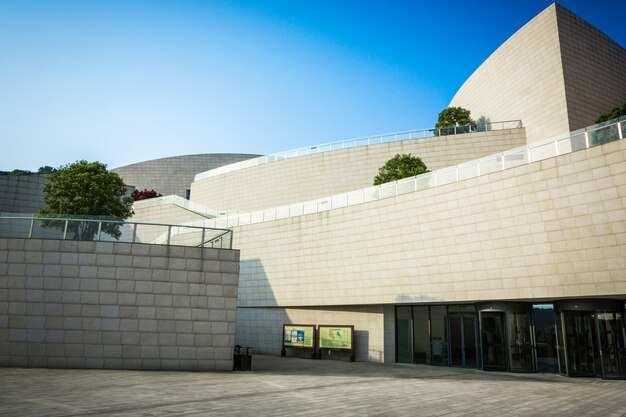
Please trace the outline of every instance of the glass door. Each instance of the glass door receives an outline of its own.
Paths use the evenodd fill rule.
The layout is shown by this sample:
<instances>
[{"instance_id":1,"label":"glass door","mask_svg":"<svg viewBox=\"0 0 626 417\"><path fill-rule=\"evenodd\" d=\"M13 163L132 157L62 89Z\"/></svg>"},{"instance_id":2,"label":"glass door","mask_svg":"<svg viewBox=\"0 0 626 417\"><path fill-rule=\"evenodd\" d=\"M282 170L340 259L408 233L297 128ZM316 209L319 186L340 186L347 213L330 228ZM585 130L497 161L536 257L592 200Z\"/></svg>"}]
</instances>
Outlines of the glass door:
<instances>
[{"instance_id":1,"label":"glass door","mask_svg":"<svg viewBox=\"0 0 626 417\"><path fill-rule=\"evenodd\" d=\"M537 367L537 372L558 372L559 370L557 355L557 340L555 314L552 304L533 305L534 332L535 336Z\"/></svg>"},{"instance_id":2,"label":"glass door","mask_svg":"<svg viewBox=\"0 0 626 417\"><path fill-rule=\"evenodd\" d=\"M598 312L597 317L598 329L603 377L608 378L621 378L626 377L626 353L624 333L624 323L622 313L616 312Z\"/></svg>"},{"instance_id":3,"label":"glass door","mask_svg":"<svg viewBox=\"0 0 626 417\"><path fill-rule=\"evenodd\" d=\"M505 325L505 312L480 312L481 323L481 327L483 362L483 369L488 370L507 370L506 351L505 340L506 342Z\"/></svg>"},{"instance_id":4,"label":"glass door","mask_svg":"<svg viewBox=\"0 0 626 417\"><path fill-rule=\"evenodd\" d=\"M511 372L530 372L534 370L533 362L533 355L530 331L530 317L529 313L512 312L508 314L509 324L508 332L510 340L509 344L511 356Z\"/></svg>"},{"instance_id":5,"label":"glass door","mask_svg":"<svg viewBox=\"0 0 626 417\"><path fill-rule=\"evenodd\" d=\"M474 314L462 313L450 313L449 319L450 321L450 349L451 366L470 367L476 367L476 338L475 319Z\"/></svg>"},{"instance_id":6,"label":"glass door","mask_svg":"<svg viewBox=\"0 0 626 417\"><path fill-rule=\"evenodd\" d=\"M565 311L562 313L563 319L564 333L566 349L566 356L568 372L569 376L596 376L599 370L596 363L596 336L594 320L594 313L586 311Z\"/></svg>"}]
</instances>

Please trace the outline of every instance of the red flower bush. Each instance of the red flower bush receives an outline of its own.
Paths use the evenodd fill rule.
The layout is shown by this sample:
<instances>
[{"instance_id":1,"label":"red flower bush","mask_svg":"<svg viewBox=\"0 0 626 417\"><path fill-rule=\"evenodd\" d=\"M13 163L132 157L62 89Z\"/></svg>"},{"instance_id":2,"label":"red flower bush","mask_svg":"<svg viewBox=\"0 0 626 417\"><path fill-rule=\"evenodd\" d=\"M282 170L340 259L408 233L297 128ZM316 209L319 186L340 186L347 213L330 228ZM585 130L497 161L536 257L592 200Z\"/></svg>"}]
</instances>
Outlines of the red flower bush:
<instances>
[{"instance_id":1,"label":"red flower bush","mask_svg":"<svg viewBox=\"0 0 626 417\"><path fill-rule=\"evenodd\" d=\"M154 198L162 196L163 195L159 193L154 190L149 190L145 189L142 191L137 189L132 192L131 197L133 201L137 201L142 200Z\"/></svg>"}]
</instances>

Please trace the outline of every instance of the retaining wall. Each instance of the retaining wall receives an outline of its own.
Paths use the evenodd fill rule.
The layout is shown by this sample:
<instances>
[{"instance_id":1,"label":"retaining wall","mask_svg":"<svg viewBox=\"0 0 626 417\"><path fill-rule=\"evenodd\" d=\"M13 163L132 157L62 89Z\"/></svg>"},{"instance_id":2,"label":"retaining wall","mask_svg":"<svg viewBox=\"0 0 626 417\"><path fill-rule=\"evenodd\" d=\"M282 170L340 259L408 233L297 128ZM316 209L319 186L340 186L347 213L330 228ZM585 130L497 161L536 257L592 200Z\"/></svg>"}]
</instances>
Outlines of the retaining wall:
<instances>
[{"instance_id":1,"label":"retaining wall","mask_svg":"<svg viewBox=\"0 0 626 417\"><path fill-rule=\"evenodd\" d=\"M2 239L0 243L0 366L80 368L200 370L232 370L239 262L239 251L219 249L103 242L83 242L35 239Z\"/></svg>"},{"instance_id":2,"label":"retaining wall","mask_svg":"<svg viewBox=\"0 0 626 417\"><path fill-rule=\"evenodd\" d=\"M396 154L410 153L421 158L430 170L442 168L514 148L526 144L525 129L519 128L410 140L380 144L314 154L250 167L197 181L192 184L191 200L207 207L218 210L236 210L243 212L276 207L297 202L301 202L368 187L372 185L380 167Z\"/></svg>"}]
</instances>

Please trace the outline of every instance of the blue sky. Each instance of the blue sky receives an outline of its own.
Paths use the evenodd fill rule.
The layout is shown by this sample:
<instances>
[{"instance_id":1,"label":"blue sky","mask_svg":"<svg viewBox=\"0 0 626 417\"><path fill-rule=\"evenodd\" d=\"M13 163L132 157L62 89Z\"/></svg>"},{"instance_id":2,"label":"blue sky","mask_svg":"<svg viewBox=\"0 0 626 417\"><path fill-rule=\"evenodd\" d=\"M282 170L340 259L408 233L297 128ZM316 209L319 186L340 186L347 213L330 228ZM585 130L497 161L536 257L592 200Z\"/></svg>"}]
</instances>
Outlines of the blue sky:
<instances>
[{"instance_id":1,"label":"blue sky","mask_svg":"<svg viewBox=\"0 0 626 417\"><path fill-rule=\"evenodd\" d=\"M464 81L505 40L552 2L548 1L325 1L104 1L0 0L0 170L35 169L43 165L57 166L81 159L100 160L111 168L161 157L199 153L272 153L298 147L381 133L430 127ZM626 45L626 31L623 27L626 2L613 0L565 0L560 3L598 28L622 45Z\"/></svg>"}]
</instances>

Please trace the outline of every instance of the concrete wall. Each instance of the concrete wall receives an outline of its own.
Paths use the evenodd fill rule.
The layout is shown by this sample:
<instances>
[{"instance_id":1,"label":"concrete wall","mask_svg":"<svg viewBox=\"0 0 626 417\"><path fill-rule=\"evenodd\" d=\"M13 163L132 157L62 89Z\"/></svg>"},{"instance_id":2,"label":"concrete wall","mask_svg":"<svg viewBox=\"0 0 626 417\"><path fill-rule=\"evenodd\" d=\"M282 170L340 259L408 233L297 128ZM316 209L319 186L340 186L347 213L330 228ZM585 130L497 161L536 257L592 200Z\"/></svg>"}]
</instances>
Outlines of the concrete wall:
<instances>
[{"instance_id":1,"label":"concrete wall","mask_svg":"<svg viewBox=\"0 0 626 417\"><path fill-rule=\"evenodd\" d=\"M43 185L47 182L46 176L37 174L19 176L7 175L0 175L0 213L35 213L41 208L45 207L42 190Z\"/></svg>"},{"instance_id":2,"label":"concrete wall","mask_svg":"<svg viewBox=\"0 0 626 417\"><path fill-rule=\"evenodd\" d=\"M234 341L239 251L231 250L102 242L82 242L53 240L0 238L0 366L17 366L81 368L231 370Z\"/></svg>"},{"instance_id":3,"label":"concrete wall","mask_svg":"<svg viewBox=\"0 0 626 417\"><path fill-rule=\"evenodd\" d=\"M597 296L626 298L626 139L585 150L479 177L418 192L320 213L234 228L234 245L242 253L238 304L242 307L311 307L431 302L466 302L484 300L537 300L567 297Z\"/></svg>"},{"instance_id":4,"label":"concrete wall","mask_svg":"<svg viewBox=\"0 0 626 417\"><path fill-rule=\"evenodd\" d=\"M186 198L186 190L190 189L190 185L193 181L195 174L229 164L259 156L252 154L197 154L162 158L123 166L112 170L120 175L124 180L126 184L131 185L140 190L147 189L153 189L163 195L170 195L174 194Z\"/></svg>"},{"instance_id":5,"label":"concrete wall","mask_svg":"<svg viewBox=\"0 0 626 417\"><path fill-rule=\"evenodd\" d=\"M396 154L409 153L421 157L430 170L441 168L524 145L526 141L524 129L509 129L505 130L396 142L322 153L260 165L197 181L192 184L192 200L210 208L221 210L235 209L244 212L304 201L371 186L379 168Z\"/></svg>"},{"instance_id":6,"label":"concrete wall","mask_svg":"<svg viewBox=\"0 0 626 417\"><path fill-rule=\"evenodd\" d=\"M450 105L464 107L470 110L475 119L482 117L493 120L521 119L527 130L527 139L531 142L552 137L593 124L599 115L622 103L626 96L626 51L599 31L558 4L552 4L513 35L488 58L467 80L455 95Z\"/></svg>"}]
</instances>

